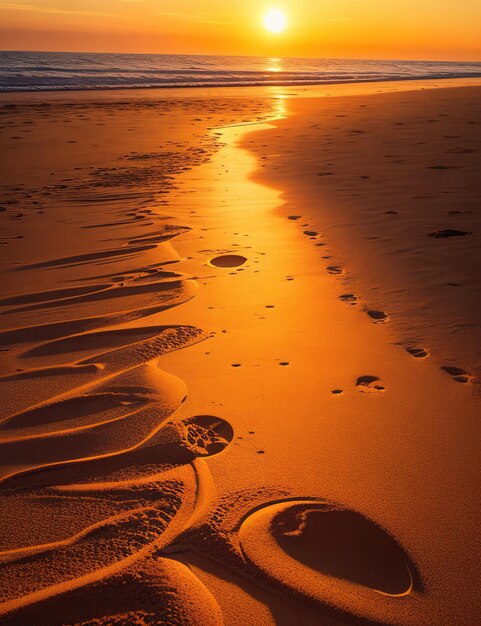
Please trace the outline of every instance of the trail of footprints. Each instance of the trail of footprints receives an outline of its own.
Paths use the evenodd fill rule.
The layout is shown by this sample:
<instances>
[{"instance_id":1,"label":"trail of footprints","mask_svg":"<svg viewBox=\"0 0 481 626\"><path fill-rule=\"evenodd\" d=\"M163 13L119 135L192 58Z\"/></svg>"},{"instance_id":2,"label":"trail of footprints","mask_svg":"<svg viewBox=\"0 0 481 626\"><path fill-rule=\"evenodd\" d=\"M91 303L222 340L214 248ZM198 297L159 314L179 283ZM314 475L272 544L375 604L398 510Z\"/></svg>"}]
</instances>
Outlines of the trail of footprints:
<instances>
[{"instance_id":1,"label":"trail of footprints","mask_svg":"<svg viewBox=\"0 0 481 626\"><path fill-rule=\"evenodd\" d=\"M459 367L446 365L441 367L441 370L450 376L455 382L464 384L474 382L476 380L473 375ZM303 228L303 234L310 239L314 241L316 246L321 247L327 246L325 242L319 240L323 238L317 231L309 229L309 224L299 222L303 216L301 215L289 215L288 219L297 223ZM383 324L390 321L390 317L385 311L373 309L364 305L363 310L374 324ZM427 348L415 345L406 345L405 350L413 357L421 360L426 359L431 355ZM459 231L451 229L437 231L428 235L429 237L438 238L444 238L470 235L471 233ZM356 387L361 391L370 390L385 391L385 386L372 384L366 385L358 382L364 378L369 378L369 376L359 377ZM360 302L359 297L352 293L344 293L339 296L340 300L352 306L357 306ZM330 274L336 276L342 276L345 272L344 268L339 265L328 265L325 270ZM343 390L336 389L331 391L333 395L341 395ZM331 255L324 255L323 259L330 259ZM393 211L387 211L386 214L397 214ZM460 211L451 211L450 214L458 214ZM321 173L320 176L325 175L330 175L330 173Z\"/></svg>"}]
</instances>

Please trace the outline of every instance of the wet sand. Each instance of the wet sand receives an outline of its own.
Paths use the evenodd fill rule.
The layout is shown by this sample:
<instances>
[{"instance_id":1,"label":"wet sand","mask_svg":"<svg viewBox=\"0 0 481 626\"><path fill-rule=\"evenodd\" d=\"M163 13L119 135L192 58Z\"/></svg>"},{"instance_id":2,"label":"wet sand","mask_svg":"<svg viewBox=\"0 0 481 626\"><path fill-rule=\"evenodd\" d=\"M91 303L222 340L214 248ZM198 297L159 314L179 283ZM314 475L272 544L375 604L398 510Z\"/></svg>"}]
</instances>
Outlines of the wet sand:
<instances>
[{"instance_id":1,"label":"wet sand","mask_svg":"<svg viewBox=\"0 0 481 626\"><path fill-rule=\"evenodd\" d=\"M1 102L2 179L2 378L0 534L2 624L349 624L476 624L479 613L479 325L479 191L475 182L481 150L478 121L481 87L444 83L398 83L294 90L286 88L123 93L8 97Z\"/></svg>"},{"instance_id":2,"label":"wet sand","mask_svg":"<svg viewBox=\"0 0 481 626\"><path fill-rule=\"evenodd\" d=\"M391 321L404 346L416 357L423 358L430 353L440 367L466 369L461 376L472 377L481 366L481 342L475 339L481 335L481 285L479 279L480 251L478 175L481 143L480 94L476 88L413 91L400 98L398 94L378 94L369 100L362 96L328 98L323 100L295 99L289 104L289 118L276 123L276 129L247 139L243 144L258 155L263 165L254 179L282 190L282 212L293 220L314 245L322 246L327 270L340 275L345 301L362 309L377 323Z\"/></svg>"}]
</instances>

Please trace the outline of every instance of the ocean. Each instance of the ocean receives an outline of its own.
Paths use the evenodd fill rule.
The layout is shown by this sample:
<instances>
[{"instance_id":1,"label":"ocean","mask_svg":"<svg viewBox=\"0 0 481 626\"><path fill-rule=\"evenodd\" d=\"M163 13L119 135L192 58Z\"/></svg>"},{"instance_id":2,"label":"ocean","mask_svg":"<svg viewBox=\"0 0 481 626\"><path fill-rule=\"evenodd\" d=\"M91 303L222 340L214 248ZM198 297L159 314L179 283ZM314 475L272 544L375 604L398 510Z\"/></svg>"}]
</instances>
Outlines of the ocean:
<instances>
[{"instance_id":1,"label":"ocean","mask_svg":"<svg viewBox=\"0 0 481 626\"><path fill-rule=\"evenodd\" d=\"M481 77L481 62L416 61L283 58L184 55L146 54L68 53L0 51L0 92L90 90L190 87L271 85L288 86L398 80Z\"/></svg>"}]
</instances>

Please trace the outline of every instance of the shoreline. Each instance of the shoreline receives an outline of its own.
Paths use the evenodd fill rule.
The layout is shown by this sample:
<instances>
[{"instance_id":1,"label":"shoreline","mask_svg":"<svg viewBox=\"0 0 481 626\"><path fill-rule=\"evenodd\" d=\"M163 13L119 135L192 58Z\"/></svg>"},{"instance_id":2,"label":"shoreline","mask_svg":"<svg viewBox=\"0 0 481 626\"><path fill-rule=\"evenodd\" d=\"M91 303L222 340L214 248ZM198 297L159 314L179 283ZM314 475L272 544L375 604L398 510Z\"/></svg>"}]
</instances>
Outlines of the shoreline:
<instances>
[{"instance_id":1,"label":"shoreline","mask_svg":"<svg viewBox=\"0 0 481 626\"><path fill-rule=\"evenodd\" d=\"M461 81L474 80L481 81L481 76L477 74L467 74L463 76L418 76L410 78L403 77L387 79L383 78L362 80L358 79L338 81L300 81L292 82L284 81L268 83L264 82L254 83L233 83L227 84L221 83L178 85L152 85L140 86L92 87L37 89L33 89L0 90L0 95L10 95L31 93L48 94L89 92L105 91L112 92L122 91L165 90L177 89L181 90L188 89L216 89L243 88L282 87L287 88L325 87L341 85L366 84L377 83L420 82L452 80Z\"/></svg>"},{"instance_id":2,"label":"shoreline","mask_svg":"<svg viewBox=\"0 0 481 626\"><path fill-rule=\"evenodd\" d=\"M475 86L481 84L481 77L467 77L465 78L435 78L421 79L415 78L409 79L369 81L359 81L310 85L241 85L231 88L227 85L221 86L188 86L184 87L154 88L150 87L138 88L69 90L63 91L34 91L0 92L0 102L18 99L22 103L26 103L31 98L33 102L39 99L56 100L86 100L96 97L100 101L108 100L110 95L115 101L120 96L132 98L162 100L161 95L166 96L165 100L185 95L207 96L213 92L231 92L237 96L244 97L251 95L257 95L265 90L267 96L270 91L278 89L296 89L301 93L289 95L301 95L312 94L312 98L324 95L333 96L332 90L338 91L351 90L357 86L361 89L361 93L372 93L369 87L389 86L406 87L406 91L417 90L425 85L431 88L445 88L463 86ZM441 81L443 86L435 85L433 81ZM151 97L145 98L146 94Z\"/></svg>"},{"instance_id":3,"label":"shoreline","mask_svg":"<svg viewBox=\"0 0 481 626\"><path fill-rule=\"evenodd\" d=\"M339 275L325 270L338 262L322 259L324 238L306 180L312 161L306 146L288 145L289 131L300 140L299 120L309 120L308 108L335 100L289 99L271 91L269 97L238 96L214 103L212 98L170 99L164 108L86 105L34 111L30 147L11 139L10 200L4 215L16 239L6 247L7 300L3 301L8 347L3 383L11 386L11 406L2 425L3 476L10 476L1 504L7 520L1 533L11 550L76 537L71 546L5 564L4 594L19 598L18 610L3 618L42 625L46 614L68 621L138 614L129 599L141 593L142 609L167 605L180 620L206 615L214 626L302 619L305 624L345 625L353 619L411 626L475 622L480 602L474 595L479 573L476 499L479 399L469 392L474 383L457 384L427 360L416 360L398 345L391 323L376 324L340 299ZM380 588L369 562L358 553L353 567L333 575L308 541L315 563L285 543L277 519L294 525L298 515L307 515L319 537L332 532L319 515L328 505L343 518L347 535L373 544L372 557L392 586ZM11 535L12 495L25 514L23 527ZM189 614L181 591L187 584L195 591ZM15 192L17 179L28 167L34 176ZM56 498L59 523L52 523L48 498ZM50 174L61 162L64 172L49 185ZM30 474L20 476L19 458L28 461ZM40 466L64 460L68 463L44 472ZM303 157L300 171L294 171L292 154ZM166 548L162 542L166 528L175 541ZM27 593L41 593L43 600L29 604ZM282 196L295 179L303 188ZM97 523L109 542L96 541ZM135 549L125 563L120 563L125 548ZM176 589L170 598L163 595L163 586ZM303 115L292 116L293 107L304 107ZM375 123L386 105L368 118ZM249 118L264 127L244 127ZM32 153L32 163L26 163L22 150ZM342 99L350 114L353 99ZM410 574L410 586L403 577L404 566ZM388 564L378 564L377 549ZM131 125L134 135L120 136ZM228 264L215 266L217 256ZM52 144L45 143L44 125Z\"/></svg>"}]
</instances>

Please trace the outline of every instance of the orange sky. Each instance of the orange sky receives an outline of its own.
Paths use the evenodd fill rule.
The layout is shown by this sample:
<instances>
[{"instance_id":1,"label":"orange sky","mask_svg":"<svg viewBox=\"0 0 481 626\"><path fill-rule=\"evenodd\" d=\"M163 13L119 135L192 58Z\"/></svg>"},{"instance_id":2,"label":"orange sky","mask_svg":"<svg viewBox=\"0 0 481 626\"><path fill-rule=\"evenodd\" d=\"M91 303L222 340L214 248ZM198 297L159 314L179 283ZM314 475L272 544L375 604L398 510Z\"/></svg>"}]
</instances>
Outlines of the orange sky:
<instances>
[{"instance_id":1,"label":"orange sky","mask_svg":"<svg viewBox=\"0 0 481 626\"><path fill-rule=\"evenodd\" d=\"M271 55L278 56L481 60L481 0L286 0L238 0L0 0L0 45L1 49L127 52ZM285 11L289 20L289 28L280 35L269 34L262 26L262 15L272 7Z\"/></svg>"}]
</instances>

